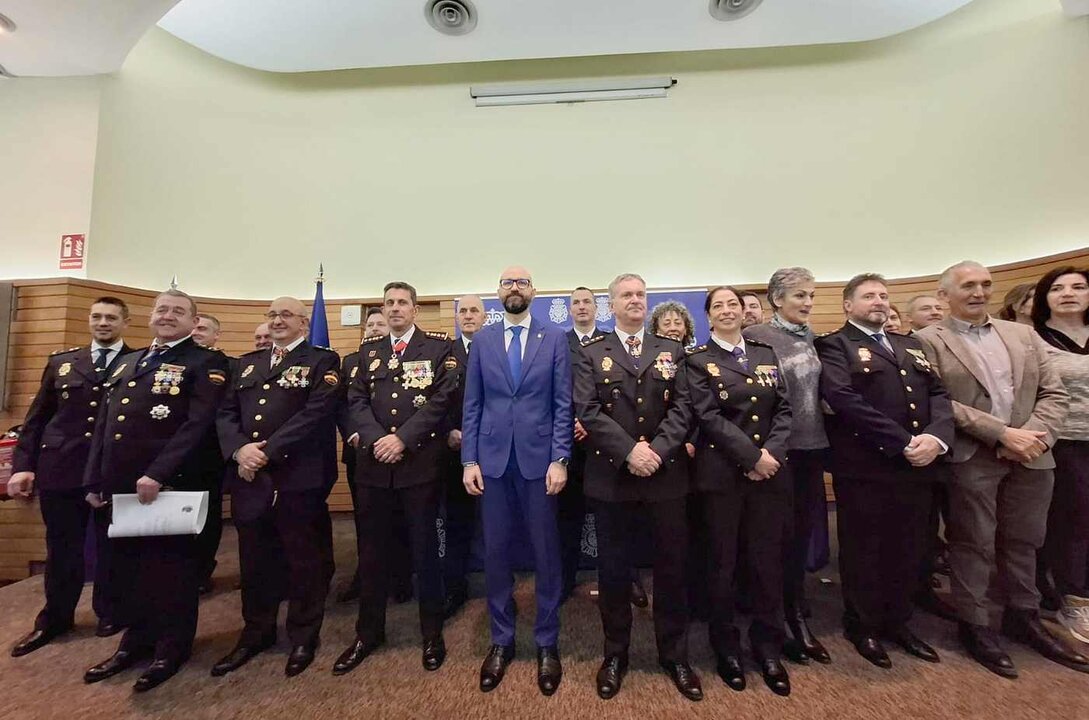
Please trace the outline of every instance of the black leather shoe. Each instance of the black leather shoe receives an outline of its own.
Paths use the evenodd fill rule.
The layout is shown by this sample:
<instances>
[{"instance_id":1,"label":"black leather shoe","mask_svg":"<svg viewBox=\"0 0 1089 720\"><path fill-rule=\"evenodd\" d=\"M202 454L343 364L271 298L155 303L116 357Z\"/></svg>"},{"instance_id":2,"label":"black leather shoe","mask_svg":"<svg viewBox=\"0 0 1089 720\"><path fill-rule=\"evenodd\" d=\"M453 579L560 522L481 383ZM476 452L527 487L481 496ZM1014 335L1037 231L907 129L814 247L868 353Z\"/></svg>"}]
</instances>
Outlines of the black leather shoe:
<instances>
[{"instance_id":1,"label":"black leather shoe","mask_svg":"<svg viewBox=\"0 0 1089 720\"><path fill-rule=\"evenodd\" d=\"M440 635L438 638L426 641L423 646L422 657L422 666L427 671L437 671L442 665L446 657L446 647L443 639Z\"/></svg>"},{"instance_id":2,"label":"black leather shoe","mask_svg":"<svg viewBox=\"0 0 1089 720\"><path fill-rule=\"evenodd\" d=\"M1012 661L1002 648L995 633L988 627L961 622L958 629L958 634L962 643L970 656L986 668L996 674L1009 679L1014 679L1018 678L1018 673Z\"/></svg>"},{"instance_id":3,"label":"black leather shoe","mask_svg":"<svg viewBox=\"0 0 1089 720\"><path fill-rule=\"evenodd\" d=\"M134 692L145 692L157 687L175 675L180 668L182 663L178 661L165 659L155 659L147 669L136 681L133 686Z\"/></svg>"},{"instance_id":4,"label":"black leather shoe","mask_svg":"<svg viewBox=\"0 0 1089 720\"><path fill-rule=\"evenodd\" d=\"M537 651L538 661L537 683L541 693L546 696L550 696L555 693L562 679L562 667L557 646L542 646Z\"/></svg>"},{"instance_id":5,"label":"black leather shoe","mask_svg":"<svg viewBox=\"0 0 1089 720\"><path fill-rule=\"evenodd\" d=\"M101 681L120 673L132 666L138 659L132 652L119 650L106 660L88 669L84 675L84 681L89 684Z\"/></svg>"},{"instance_id":6,"label":"black leather shoe","mask_svg":"<svg viewBox=\"0 0 1089 720\"><path fill-rule=\"evenodd\" d=\"M1023 611L1008 608L1003 615L1002 624L1002 634L1015 641L1029 646L1046 658L1052 661L1074 670L1089 673L1089 658L1069 648L1050 633L1042 624L1037 611Z\"/></svg>"},{"instance_id":7,"label":"black leather shoe","mask_svg":"<svg viewBox=\"0 0 1089 720\"><path fill-rule=\"evenodd\" d=\"M350 672L385 642L384 636L375 641L365 641L357 638L338 658L334 664L332 671L333 675L342 675Z\"/></svg>"},{"instance_id":8,"label":"black leather shoe","mask_svg":"<svg viewBox=\"0 0 1089 720\"><path fill-rule=\"evenodd\" d=\"M210 672L213 677L219 677L239 669L260 653L275 644L275 638L266 638L256 644L245 644L240 641L232 651L214 664Z\"/></svg>"},{"instance_id":9,"label":"black leather shoe","mask_svg":"<svg viewBox=\"0 0 1089 720\"><path fill-rule=\"evenodd\" d=\"M716 668L718 674L725 684L733 690L739 692L745 690L747 684L742 662L738 656L734 655L726 655L717 659Z\"/></svg>"},{"instance_id":10,"label":"black leather shoe","mask_svg":"<svg viewBox=\"0 0 1089 720\"><path fill-rule=\"evenodd\" d=\"M632 582L630 603L636 607L645 608L649 605L649 600L645 590L640 580L637 579Z\"/></svg>"},{"instance_id":11,"label":"black leather shoe","mask_svg":"<svg viewBox=\"0 0 1089 720\"><path fill-rule=\"evenodd\" d=\"M951 622L959 622L959 618L955 609L948 603L936 594L932 588L929 588L924 591L916 594L913 599L914 604L923 611L935 616Z\"/></svg>"},{"instance_id":12,"label":"black leather shoe","mask_svg":"<svg viewBox=\"0 0 1089 720\"><path fill-rule=\"evenodd\" d=\"M703 699L703 695L699 677L687 663L661 663L662 667L669 675L680 693L687 699L694 701L699 701Z\"/></svg>"},{"instance_id":13,"label":"black leather shoe","mask_svg":"<svg viewBox=\"0 0 1089 720\"><path fill-rule=\"evenodd\" d=\"M298 675L308 668L315 658L315 648L310 646L302 645L294 646L289 656L285 668L285 675L288 677L293 677Z\"/></svg>"},{"instance_id":14,"label":"black leather shoe","mask_svg":"<svg viewBox=\"0 0 1089 720\"><path fill-rule=\"evenodd\" d=\"M925 661L933 663L940 663L940 657L934 649L916 636L905 625L890 629L886 634L886 638L900 646L906 652Z\"/></svg>"},{"instance_id":15,"label":"black leather shoe","mask_svg":"<svg viewBox=\"0 0 1089 720\"><path fill-rule=\"evenodd\" d=\"M463 588L458 588L448 592L445 598L444 605L444 618L449 619L459 611L464 605L468 598L467 590Z\"/></svg>"},{"instance_id":16,"label":"black leather shoe","mask_svg":"<svg viewBox=\"0 0 1089 720\"><path fill-rule=\"evenodd\" d=\"M807 664L807 660L811 659L823 664L831 664L831 658L828 652L822 644L813 634L809 628L805 617L800 611L788 619L787 624L791 637L785 645L784 649L792 644L801 653L795 652L795 656L799 658L804 655L804 660L788 656L793 661L803 664Z\"/></svg>"},{"instance_id":17,"label":"black leather shoe","mask_svg":"<svg viewBox=\"0 0 1089 720\"><path fill-rule=\"evenodd\" d=\"M61 630L47 629L35 629L21 639L11 648L11 657L20 657L30 653L46 645L57 637L67 632L70 628Z\"/></svg>"},{"instance_id":18,"label":"black leather shoe","mask_svg":"<svg viewBox=\"0 0 1089 720\"><path fill-rule=\"evenodd\" d=\"M791 686L789 676L785 668L778 659L770 658L761 661L761 670L764 681L768 688L772 690L775 694L786 697L790 695L791 691Z\"/></svg>"},{"instance_id":19,"label":"black leather shoe","mask_svg":"<svg viewBox=\"0 0 1089 720\"><path fill-rule=\"evenodd\" d=\"M109 637L115 635L124 629L123 625L106 620L99 620L99 621L96 627L95 635L98 637Z\"/></svg>"},{"instance_id":20,"label":"black leather shoe","mask_svg":"<svg viewBox=\"0 0 1089 720\"><path fill-rule=\"evenodd\" d=\"M514 646L493 645L483 662L480 671L480 688L482 692L489 692L495 689L502 681L507 666L513 660L515 651Z\"/></svg>"},{"instance_id":21,"label":"black leather shoe","mask_svg":"<svg viewBox=\"0 0 1089 720\"><path fill-rule=\"evenodd\" d=\"M616 696L620 690L628 668L627 660L618 656L611 656L605 658L596 676L596 688L598 696L604 700L608 700Z\"/></svg>"},{"instance_id":22,"label":"black leather shoe","mask_svg":"<svg viewBox=\"0 0 1089 720\"><path fill-rule=\"evenodd\" d=\"M861 656L876 666L883 669L888 669L892 667L892 662L881 643L875 636L868 634L860 634L856 635L845 633L845 637L853 643L856 649Z\"/></svg>"}]
</instances>

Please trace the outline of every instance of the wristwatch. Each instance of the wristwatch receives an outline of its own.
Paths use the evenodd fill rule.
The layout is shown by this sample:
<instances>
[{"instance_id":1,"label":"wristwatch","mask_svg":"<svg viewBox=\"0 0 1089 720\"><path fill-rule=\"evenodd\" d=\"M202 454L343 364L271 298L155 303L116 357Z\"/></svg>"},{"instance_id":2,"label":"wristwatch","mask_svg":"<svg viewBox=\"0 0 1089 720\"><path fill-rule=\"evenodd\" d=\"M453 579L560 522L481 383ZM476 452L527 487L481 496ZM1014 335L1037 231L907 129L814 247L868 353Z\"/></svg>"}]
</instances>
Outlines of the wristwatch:
<instances>
[{"instance_id":1,"label":"wristwatch","mask_svg":"<svg viewBox=\"0 0 1089 720\"><path fill-rule=\"evenodd\" d=\"M567 467L569 463L569 458L565 457L561 457L553 461L565 467Z\"/></svg>"},{"instance_id":2,"label":"wristwatch","mask_svg":"<svg viewBox=\"0 0 1089 720\"><path fill-rule=\"evenodd\" d=\"M463 464L463 468L467 468L474 467L478 465L478 463L474 461L470 461L472 462L464 462Z\"/></svg>"}]
</instances>

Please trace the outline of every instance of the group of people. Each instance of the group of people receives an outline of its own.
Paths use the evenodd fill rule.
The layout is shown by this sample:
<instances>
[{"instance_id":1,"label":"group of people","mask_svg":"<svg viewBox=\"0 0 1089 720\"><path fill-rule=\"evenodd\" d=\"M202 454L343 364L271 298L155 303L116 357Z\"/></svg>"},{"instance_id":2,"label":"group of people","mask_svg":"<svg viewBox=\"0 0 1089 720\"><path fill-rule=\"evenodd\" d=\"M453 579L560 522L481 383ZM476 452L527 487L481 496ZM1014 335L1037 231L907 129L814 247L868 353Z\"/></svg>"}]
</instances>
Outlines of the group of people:
<instances>
[{"instance_id":1,"label":"group of people","mask_svg":"<svg viewBox=\"0 0 1089 720\"><path fill-rule=\"evenodd\" d=\"M460 338L419 328L416 288L399 281L385 285L382 307L369 313L360 349L344 357L308 342L308 311L296 298L277 298L255 334L255 351L234 359L214 350L219 323L176 288L156 297L150 319L152 346L134 351L121 339L130 315L122 299L102 296L90 307L91 344L51 355L19 438L8 494L27 497L36 490L47 532L46 601L32 632L13 646L13 656L26 655L71 629L82 586L84 535L94 526L97 551L93 604L101 636L125 631L116 653L84 673L91 684L151 659L133 688L146 692L172 677L188 658L195 633L200 589L208 587L221 528L214 521L198 536L107 538L111 496L128 492L151 504L163 489L209 490L216 521L223 492L230 493L239 546L243 627L235 648L210 670L215 677L236 671L276 642L278 606L287 601L288 677L302 673L314 660L334 568L328 498L341 460L349 466L359 565L342 598L359 598L356 638L336 659L331 672L346 675L384 645L387 597L411 595L415 573L424 671L438 671L446 658L443 623L466 602L468 547L479 516L492 645L480 669L480 690L495 690L516 653L512 544L526 537L535 569L537 685L548 696L561 684L560 607L575 589L583 515L594 512L604 657L593 684L603 700L619 694L628 668L633 606L647 604L634 553L638 533L650 533L654 632L660 665L684 698L702 700L701 680L688 661L689 620L705 616L720 678L736 692L746 688L738 607L751 617L747 639L766 686L781 696L792 691L783 656L798 664L833 661L809 626L804 574L810 537L825 508L824 472L832 472L836 498L845 635L866 661L889 668L888 642L929 663L941 658L909 625L916 605L957 623L965 651L987 669L1010 679L1018 674L988 616L992 572L997 569L1002 634L1069 668L1089 673L1089 660L1040 623L1041 587L1071 637L1089 643L1089 274L1067 266L1050 271L1034 287L1030 326L991 317L992 278L984 266L966 260L943 271L935 294L914 297L891 325L888 284L879 274L858 274L843 289L844 326L819 337L809 327L817 288L813 274L800 266L776 270L768 285L769 321L758 296L725 285L708 290L704 307L711 332L705 343L694 345L692 317L684 305L668 301L648 312L646 284L638 274L619 274L608 287L614 330L596 328L594 294L582 286L569 295L574 327L567 331L529 314L536 291L528 269L510 266L498 278L503 320L489 325L479 296L462 296L455 307ZM930 575L947 561L952 605L934 593ZM447 546L441 559L435 522L443 515Z\"/></svg>"}]
</instances>

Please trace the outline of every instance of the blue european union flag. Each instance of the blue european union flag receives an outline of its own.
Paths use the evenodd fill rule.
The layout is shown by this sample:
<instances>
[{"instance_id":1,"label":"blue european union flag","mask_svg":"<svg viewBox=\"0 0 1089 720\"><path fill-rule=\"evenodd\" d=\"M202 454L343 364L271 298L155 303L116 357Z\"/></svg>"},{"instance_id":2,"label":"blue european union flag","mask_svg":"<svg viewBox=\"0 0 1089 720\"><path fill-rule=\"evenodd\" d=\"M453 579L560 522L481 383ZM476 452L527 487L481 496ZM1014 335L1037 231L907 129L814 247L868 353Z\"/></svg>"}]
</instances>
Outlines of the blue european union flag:
<instances>
[{"instance_id":1,"label":"blue european union flag","mask_svg":"<svg viewBox=\"0 0 1089 720\"><path fill-rule=\"evenodd\" d=\"M323 294L323 282L320 278L316 283L316 291L309 328L309 334L308 341L313 345L330 347L329 331Z\"/></svg>"}]
</instances>

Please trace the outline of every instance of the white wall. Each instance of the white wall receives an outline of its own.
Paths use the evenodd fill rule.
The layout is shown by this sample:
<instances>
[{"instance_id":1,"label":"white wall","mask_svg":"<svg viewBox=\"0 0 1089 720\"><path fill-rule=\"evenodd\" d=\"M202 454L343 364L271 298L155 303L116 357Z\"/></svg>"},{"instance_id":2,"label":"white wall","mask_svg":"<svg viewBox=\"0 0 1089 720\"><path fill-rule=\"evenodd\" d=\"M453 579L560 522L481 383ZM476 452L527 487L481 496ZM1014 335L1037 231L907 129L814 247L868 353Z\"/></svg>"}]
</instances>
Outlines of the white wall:
<instances>
[{"instance_id":1,"label":"white wall","mask_svg":"<svg viewBox=\"0 0 1089 720\"><path fill-rule=\"evenodd\" d=\"M60 236L68 234L87 234L90 226L95 156L98 126L100 80L96 78L57 79L28 79L0 79L0 279L43 277L66 275L85 277L85 270L59 270Z\"/></svg>"},{"instance_id":2,"label":"white wall","mask_svg":"<svg viewBox=\"0 0 1089 720\"><path fill-rule=\"evenodd\" d=\"M981 0L930 27L865 45L653 55L283 75L244 70L206 55L157 30L139 44L120 73L104 82L92 228L92 278L159 288L176 272L183 288L209 296L268 297L288 292L308 297L316 265L325 262L328 296L375 295L392 277L414 282L423 294L491 289L504 263L529 264L540 287L602 286L619 270L638 270L656 287L764 280L780 264L805 264L827 281L874 269L893 277L932 273L965 256L993 264L1086 246L1089 236L1089 21L1064 19L1057 2ZM467 95L470 83L502 80L671 73L681 81L666 100L477 110Z\"/></svg>"}]
</instances>

